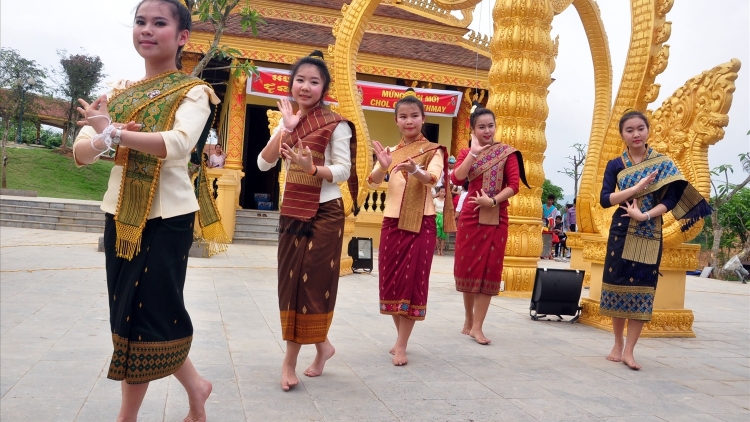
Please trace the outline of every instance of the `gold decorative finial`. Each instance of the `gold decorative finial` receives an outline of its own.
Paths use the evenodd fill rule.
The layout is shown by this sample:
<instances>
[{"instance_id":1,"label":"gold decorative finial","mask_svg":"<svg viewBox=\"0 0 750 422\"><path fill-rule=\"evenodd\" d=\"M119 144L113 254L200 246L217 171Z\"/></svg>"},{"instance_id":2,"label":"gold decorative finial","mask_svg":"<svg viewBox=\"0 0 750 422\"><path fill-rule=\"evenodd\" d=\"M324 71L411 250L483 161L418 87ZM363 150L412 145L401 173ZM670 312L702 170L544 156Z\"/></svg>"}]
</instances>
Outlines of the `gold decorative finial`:
<instances>
[{"instance_id":1,"label":"gold decorative finial","mask_svg":"<svg viewBox=\"0 0 750 422\"><path fill-rule=\"evenodd\" d=\"M189 10L190 10L190 8L187 3L186 0L180 0L181 3Z\"/></svg>"}]
</instances>

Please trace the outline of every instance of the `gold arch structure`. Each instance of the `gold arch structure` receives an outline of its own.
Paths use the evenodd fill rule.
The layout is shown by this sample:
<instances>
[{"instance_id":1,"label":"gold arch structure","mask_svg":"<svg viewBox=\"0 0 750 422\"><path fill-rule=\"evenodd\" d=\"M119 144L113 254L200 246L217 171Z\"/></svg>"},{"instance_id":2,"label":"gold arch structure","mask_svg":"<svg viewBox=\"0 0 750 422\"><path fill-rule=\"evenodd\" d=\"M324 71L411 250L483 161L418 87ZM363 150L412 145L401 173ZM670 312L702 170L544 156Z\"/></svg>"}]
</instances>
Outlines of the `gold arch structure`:
<instances>
[{"instance_id":1,"label":"gold arch structure","mask_svg":"<svg viewBox=\"0 0 750 422\"><path fill-rule=\"evenodd\" d=\"M543 161L546 148L545 128L548 109L546 99L557 52L557 41L550 38L552 18L572 5L579 15L587 37L594 66L595 98L589 144L577 202L579 232L569 236L568 241L580 264L587 263L592 285L589 297L598 297L611 212L601 208L598 199L607 162L621 153L623 146L618 130L619 118L629 107L645 112L651 121L650 146L672 158L680 169L704 196L709 196L708 147L723 138L740 62L734 59L692 78L653 112L646 109L658 96L661 87L654 81L666 68L670 52L666 42L671 34L671 23L665 19L675 0L631 0L631 37L621 84L612 104L612 71L608 41L597 3L593 0L496 0L492 15L494 32L491 42L490 96L487 105L497 116L497 138L523 151L530 189L523 188L511 201L509 234L503 277L506 283L506 295L529 297L541 249L541 187L544 180ZM342 8L343 17L334 27L335 45L329 47L334 63L335 90L340 106L339 112L354 122L362 145L358 146L357 171L363 181L372 165L367 126L357 97L355 68L357 53L365 27L381 0L354 0ZM653 321L644 327L644 336L692 336L692 312L684 309L684 271L697 265L695 245L682 245L697 235L703 225L697 225L684 234L671 216L664 221L662 271L671 272L677 287L670 294L657 294ZM598 300L584 299L582 322L608 330L612 322L598 314ZM437 6L450 10L465 10L475 7L482 0L432 0ZM358 199L363 200L368 190L363 186Z\"/></svg>"}]
</instances>

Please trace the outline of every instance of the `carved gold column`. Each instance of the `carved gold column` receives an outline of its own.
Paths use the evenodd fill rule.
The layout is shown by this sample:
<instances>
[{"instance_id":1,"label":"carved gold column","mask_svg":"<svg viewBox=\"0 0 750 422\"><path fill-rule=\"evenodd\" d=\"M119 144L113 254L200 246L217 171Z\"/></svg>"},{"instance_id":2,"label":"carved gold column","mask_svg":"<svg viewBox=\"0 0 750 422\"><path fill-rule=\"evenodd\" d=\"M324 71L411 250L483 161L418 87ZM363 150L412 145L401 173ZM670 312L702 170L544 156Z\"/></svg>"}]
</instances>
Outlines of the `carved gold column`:
<instances>
[{"instance_id":1,"label":"carved gold column","mask_svg":"<svg viewBox=\"0 0 750 422\"><path fill-rule=\"evenodd\" d=\"M493 9L494 35L490 45L492 64L489 75L491 93L487 106L496 114L497 122L496 139L513 146L523 153L527 179L532 189L521 186L520 193L512 198L509 210L510 224L503 274L505 290L501 295L524 297L530 296L540 254L542 250L541 229L541 192L544 176L542 164L546 147L545 122L548 114L547 93L554 64L555 45L550 35L553 9L549 0L497 0Z\"/></svg>"},{"instance_id":2,"label":"carved gold column","mask_svg":"<svg viewBox=\"0 0 750 422\"><path fill-rule=\"evenodd\" d=\"M229 88L225 100L229 115L228 121L226 154L227 154L225 165L226 169L243 170L243 165L242 161L243 155L245 126L246 110L246 91L247 75L243 73L236 75L230 71Z\"/></svg>"}]
</instances>

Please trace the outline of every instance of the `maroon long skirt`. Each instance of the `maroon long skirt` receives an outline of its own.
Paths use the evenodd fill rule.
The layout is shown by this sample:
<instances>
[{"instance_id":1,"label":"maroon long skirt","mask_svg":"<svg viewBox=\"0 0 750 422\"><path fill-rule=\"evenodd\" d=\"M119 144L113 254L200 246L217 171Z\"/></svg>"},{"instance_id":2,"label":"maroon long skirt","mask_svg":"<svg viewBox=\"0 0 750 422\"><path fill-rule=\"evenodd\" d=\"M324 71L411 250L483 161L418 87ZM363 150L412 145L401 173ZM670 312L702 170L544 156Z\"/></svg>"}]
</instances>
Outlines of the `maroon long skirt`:
<instances>
[{"instance_id":1,"label":"maroon long skirt","mask_svg":"<svg viewBox=\"0 0 750 422\"><path fill-rule=\"evenodd\" d=\"M501 208L499 226L479 225L479 211L467 208L461 212L458 224L455 248L454 275L457 290L464 293L480 293L488 295L495 295L499 293L508 234L508 225L507 208Z\"/></svg>"},{"instance_id":2,"label":"maroon long skirt","mask_svg":"<svg viewBox=\"0 0 750 422\"><path fill-rule=\"evenodd\" d=\"M430 273L436 241L436 226L435 215L423 217L421 231L417 233L402 230L398 228L399 219L385 217L382 226L378 260L379 276L380 314L399 315L414 320L425 320Z\"/></svg>"}]
</instances>

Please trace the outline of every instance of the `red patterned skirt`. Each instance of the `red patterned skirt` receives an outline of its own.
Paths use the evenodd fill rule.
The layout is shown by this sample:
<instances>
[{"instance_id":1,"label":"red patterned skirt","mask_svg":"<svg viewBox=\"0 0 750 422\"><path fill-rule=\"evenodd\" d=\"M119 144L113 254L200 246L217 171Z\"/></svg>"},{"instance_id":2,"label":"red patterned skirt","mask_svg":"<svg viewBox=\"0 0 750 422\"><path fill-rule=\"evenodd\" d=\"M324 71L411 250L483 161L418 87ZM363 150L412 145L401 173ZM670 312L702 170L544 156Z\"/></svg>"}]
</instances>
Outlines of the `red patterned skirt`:
<instances>
[{"instance_id":1,"label":"red patterned skirt","mask_svg":"<svg viewBox=\"0 0 750 422\"><path fill-rule=\"evenodd\" d=\"M454 266L454 274L457 290L464 293L480 293L488 295L497 295L499 292L508 233L508 225L507 208L501 208L499 226L479 225L479 212L466 206L460 215L457 229Z\"/></svg>"},{"instance_id":2,"label":"red patterned skirt","mask_svg":"<svg viewBox=\"0 0 750 422\"><path fill-rule=\"evenodd\" d=\"M436 228L435 215L423 217L422 227L419 233L415 233L398 229L399 219L385 217L382 225L378 264L379 274L380 314L399 315L414 320L425 320L430 271L436 242Z\"/></svg>"}]
</instances>

